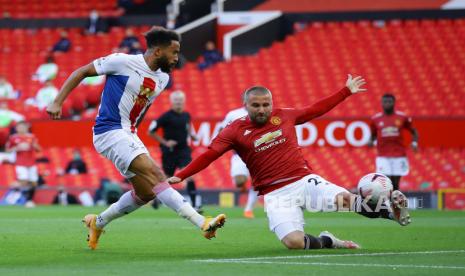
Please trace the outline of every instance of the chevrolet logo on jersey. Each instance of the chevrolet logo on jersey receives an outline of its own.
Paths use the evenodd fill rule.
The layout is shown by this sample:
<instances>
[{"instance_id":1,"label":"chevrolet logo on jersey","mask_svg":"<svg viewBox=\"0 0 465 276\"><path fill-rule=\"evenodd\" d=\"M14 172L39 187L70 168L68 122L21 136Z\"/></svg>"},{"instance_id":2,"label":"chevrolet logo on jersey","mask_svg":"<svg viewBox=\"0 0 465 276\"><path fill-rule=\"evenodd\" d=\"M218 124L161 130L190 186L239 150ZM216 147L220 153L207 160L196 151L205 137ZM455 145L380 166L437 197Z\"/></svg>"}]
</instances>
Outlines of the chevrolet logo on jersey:
<instances>
[{"instance_id":1,"label":"chevrolet logo on jersey","mask_svg":"<svg viewBox=\"0 0 465 276\"><path fill-rule=\"evenodd\" d=\"M281 136L282 135L282 131L281 129L276 131L267 133L261 136L259 139L255 140L254 145L256 147L257 147L263 144L269 143L275 140L276 138Z\"/></svg>"}]
</instances>

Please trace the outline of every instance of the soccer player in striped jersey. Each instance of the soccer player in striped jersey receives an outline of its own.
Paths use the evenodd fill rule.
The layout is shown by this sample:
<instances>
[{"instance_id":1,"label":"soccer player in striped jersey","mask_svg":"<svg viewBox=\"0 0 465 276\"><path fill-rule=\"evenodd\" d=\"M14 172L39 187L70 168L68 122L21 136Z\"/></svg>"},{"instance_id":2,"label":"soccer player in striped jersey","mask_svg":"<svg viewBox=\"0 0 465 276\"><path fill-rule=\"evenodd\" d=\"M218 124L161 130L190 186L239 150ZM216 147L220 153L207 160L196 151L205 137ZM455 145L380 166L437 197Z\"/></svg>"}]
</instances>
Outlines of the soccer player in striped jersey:
<instances>
[{"instance_id":1,"label":"soccer player in striped jersey","mask_svg":"<svg viewBox=\"0 0 465 276\"><path fill-rule=\"evenodd\" d=\"M89 214L84 217L83 221L89 229L88 245L92 249L96 248L101 234L105 226L114 219L121 217L136 210L157 196L160 201L202 230L204 236L208 239L214 237L217 229L223 226L225 219L225 215L221 214L213 218L207 218L199 214L192 207L183 197L166 182L166 177L150 156L147 149L137 135L137 127L148 109L155 99L163 91L169 80L169 74L178 62L178 57L180 50L180 39L178 33L159 27L154 27L145 34L147 49L145 53L137 55L129 55L118 53L99 58L73 72L63 85L59 94L52 104L48 106L47 111L52 119L60 119L63 103L72 90L86 77L101 75L106 75L106 80L98 113L93 130L93 142L97 151L112 162L123 176L130 180L134 189L122 195L120 199L98 215Z\"/></svg>"}]
</instances>

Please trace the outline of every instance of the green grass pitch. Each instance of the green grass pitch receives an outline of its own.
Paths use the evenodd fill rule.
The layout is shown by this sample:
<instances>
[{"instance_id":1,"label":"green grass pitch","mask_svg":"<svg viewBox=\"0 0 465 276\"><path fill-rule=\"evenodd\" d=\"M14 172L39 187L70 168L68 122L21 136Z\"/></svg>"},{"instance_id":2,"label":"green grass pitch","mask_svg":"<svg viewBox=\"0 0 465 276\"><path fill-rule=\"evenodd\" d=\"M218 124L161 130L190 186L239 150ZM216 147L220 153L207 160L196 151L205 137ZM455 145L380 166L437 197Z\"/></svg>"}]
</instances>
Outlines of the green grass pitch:
<instances>
[{"instance_id":1,"label":"green grass pitch","mask_svg":"<svg viewBox=\"0 0 465 276\"><path fill-rule=\"evenodd\" d=\"M362 245L362 250L345 250L291 251L284 248L267 227L267 220L261 208L256 210L257 218L253 220L242 219L240 208L225 209L212 206L206 208L208 214L223 212L228 215L226 226L217 233L217 238L210 241L203 238L198 230L166 208L157 211L147 207L114 222L108 226L96 251L89 250L85 243L86 231L80 220L85 214L103 210L83 207L38 207L34 209L26 209L19 207L0 207L0 275L214 275L285 275L382 275L393 274L440 275L465 275L465 212L444 212L421 210L412 213L413 222L410 226L402 227L392 221L367 219L355 214L341 213L306 213L307 233L317 234L323 230L329 230L341 238L354 240Z\"/></svg>"}]
</instances>

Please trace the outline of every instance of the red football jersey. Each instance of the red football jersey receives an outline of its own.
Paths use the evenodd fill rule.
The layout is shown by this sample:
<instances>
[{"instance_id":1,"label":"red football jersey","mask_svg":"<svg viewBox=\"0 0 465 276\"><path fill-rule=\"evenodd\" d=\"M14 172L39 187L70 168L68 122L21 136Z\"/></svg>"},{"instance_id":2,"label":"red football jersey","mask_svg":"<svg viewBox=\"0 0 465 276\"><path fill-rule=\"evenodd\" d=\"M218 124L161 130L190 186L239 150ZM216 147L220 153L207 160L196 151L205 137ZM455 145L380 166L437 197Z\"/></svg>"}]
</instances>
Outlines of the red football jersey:
<instances>
[{"instance_id":1,"label":"red football jersey","mask_svg":"<svg viewBox=\"0 0 465 276\"><path fill-rule=\"evenodd\" d=\"M235 150L246 164L250 172L252 180L252 185L262 194L271 191L266 189L266 186L273 186L272 190L276 189L295 181L311 173L312 170L305 160L297 141L295 125L303 122L299 122L298 118L303 111L295 109L274 109L269 121L264 125L253 124L248 116L236 120L223 129L211 143L210 148L221 154L231 149Z\"/></svg>"},{"instance_id":2,"label":"red football jersey","mask_svg":"<svg viewBox=\"0 0 465 276\"><path fill-rule=\"evenodd\" d=\"M15 134L9 137L6 145L7 149L14 147L19 147L16 151L16 165L21 166L33 166L35 163L35 151L33 145L37 142L37 138L33 134L27 133L29 134Z\"/></svg>"},{"instance_id":3,"label":"red football jersey","mask_svg":"<svg viewBox=\"0 0 465 276\"><path fill-rule=\"evenodd\" d=\"M412 130L412 119L404 114L403 112L395 111L393 114L387 115L383 113L379 113L373 116L371 122L371 129L372 133L376 133L377 140L377 144L378 156L387 157L401 157L406 156L406 148L404 144L402 133L402 129Z\"/></svg>"},{"instance_id":4,"label":"red football jersey","mask_svg":"<svg viewBox=\"0 0 465 276\"><path fill-rule=\"evenodd\" d=\"M228 150L234 149L246 164L252 177L252 186L262 195L296 181L312 172L298 145L295 126L309 121L326 113L352 94L349 88L345 87L336 93L319 101L313 105L300 109L276 109L272 110L270 118L264 125L259 125L252 122L248 116L243 117L234 121L225 127L212 142L207 151L195 159L186 167L175 175L182 180L200 171Z\"/></svg>"}]
</instances>

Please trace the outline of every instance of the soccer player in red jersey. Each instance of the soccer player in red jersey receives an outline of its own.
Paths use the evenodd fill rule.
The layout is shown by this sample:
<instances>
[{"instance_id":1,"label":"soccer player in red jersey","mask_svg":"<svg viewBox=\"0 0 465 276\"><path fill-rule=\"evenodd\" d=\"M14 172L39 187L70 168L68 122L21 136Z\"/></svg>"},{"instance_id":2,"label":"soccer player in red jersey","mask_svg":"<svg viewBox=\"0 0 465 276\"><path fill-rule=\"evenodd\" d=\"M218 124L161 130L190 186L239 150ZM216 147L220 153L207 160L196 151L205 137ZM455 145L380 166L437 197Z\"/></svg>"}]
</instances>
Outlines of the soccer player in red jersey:
<instances>
[{"instance_id":1,"label":"soccer player in red jersey","mask_svg":"<svg viewBox=\"0 0 465 276\"><path fill-rule=\"evenodd\" d=\"M18 182L20 183L23 188L26 199L26 207L34 207L33 197L38 178L38 170L35 164L35 151L40 151L41 148L35 135L29 132L29 126L27 122L22 121L17 123L16 128L17 133L10 136L6 144L6 148L8 152L16 152L16 157L15 168Z\"/></svg>"},{"instance_id":2,"label":"soccer player in red jersey","mask_svg":"<svg viewBox=\"0 0 465 276\"><path fill-rule=\"evenodd\" d=\"M355 78L349 75L345 87L336 93L310 106L301 109L289 108L273 108L272 95L267 88L260 86L251 87L244 92L244 102L248 115L234 121L224 128L212 142L208 150L179 172L175 176L168 179L168 183L177 183L202 170L228 150L235 150L246 164L250 172L254 189L263 195L270 228L288 249L353 248L360 248L355 242L340 240L326 230L317 237L304 233L304 223L303 210L316 211L333 211L350 207L358 213L371 218L379 217L394 219L404 226L409 223L408 211L398 202L405 201L405 196L395 192L392 209L388 207L373 211L363 201L361 196L352 194L345 189L329 182L313 172L310 166L304 157L298 144L294 125L302 124L324 114L351 95L365 90L362 86L366 83L360 76Z\"/></svg>"},{"instance_id":3,"label":"soccer player in red jersey","mask_svg":"<svg viewBox=\"0 0 465 276\"><path fill-rule=\"evenodd\" d=\"M371 139L368 146L373 146L376 139L377 141L377 149L378 155L376 159L376 171L389 177L392 181L394 190L398 190L401 176L406 176L409 172L409 166L406 154L406 149L401 132L404 128L412 134L412 141L411 146L415 152L418 147L418 135L417 131L412 125L412 119L402 112L395 110L395 96L391 94L384 94L381 100L383 111L374 115L371 120Z\"/></svg>"}]
</instances>

